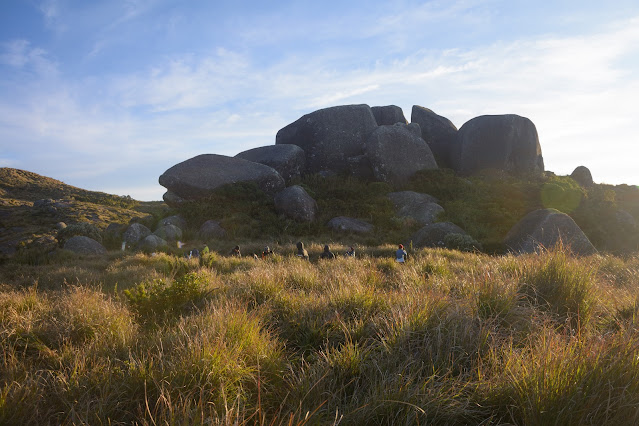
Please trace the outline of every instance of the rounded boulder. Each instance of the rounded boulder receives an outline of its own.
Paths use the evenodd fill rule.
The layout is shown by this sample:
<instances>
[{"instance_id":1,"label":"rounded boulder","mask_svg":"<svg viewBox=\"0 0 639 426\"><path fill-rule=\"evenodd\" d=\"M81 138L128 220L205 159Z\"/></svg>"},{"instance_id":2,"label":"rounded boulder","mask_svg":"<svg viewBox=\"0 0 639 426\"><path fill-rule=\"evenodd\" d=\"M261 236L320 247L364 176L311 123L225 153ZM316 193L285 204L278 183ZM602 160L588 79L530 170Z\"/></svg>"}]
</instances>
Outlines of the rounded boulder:
<instances>
[{"instance_id":1,"label":"rounded boulder","mask_svg":"<svg viewBox=\"0 0 639 426\"><path fill-rule=\"evenodd\" d=\"M370 134L378 126L369 105L342 105L318 110L305 115L278 131L276 137L276 144L295 144L304 150L306 157L306 165L308 173L318 173L322 171L349 172L348 158L363 154L363 148L366 140Z\"/></svg>"},{"instance_id":2,"label":"rounded boulder","mask_svg":"<svg viewBox=\"0 0 639 426\"><path fill-rule=\"evenodd\" d=\"M463 125L457 133L451 160L454 169L458 172L465 175L474 174L486 169L493 169L502 170L514 175L541 175L544 171L543 159L537 131L532 121L527 118L512 114L505 115L487 115L474 118Z\"/></svg>"},{"instance_id":3,"label":"rounded boulder","mask_svg":"<svg viewBox=\"0 0 639 426\"><path fill-rule=\"evenodd\" d=\"M438 167L431 150L423 139L415 134L414 130L406 125L396 124L392 126L380 126L371 134L366 143L366 155L370 162L374 176L377 180L397 184L405 183L416 171L428 169L437 169Z\"/></svg>"},{"instance_id":4,"label":"rounded boulder","mask_svg":"<svg viewBox=\"0 0 639 426\"><path fill-rule=\"evenodd\" d=\"M570 216L555 209L539 209L529 213L513 226L506 236L504 243L510 250L516 253L535 253L544 248L549 249L554 247L560 242L564 247L568 247L576 255L589 255L598 252L583 232Z\"/></svg>"},{"instance_id":5,"label":"rounded boulder","mask_svg":"<svg viewBox=\"0 0 639 426\"><path fill-rule=\"evenodd\" d=\"M421 131L421 136L428 145L433 153L438 164L441 167L451 168L451 151L454 144L458 129L448 118L439 115L427 108L415 104L412 109L411 118L411 123L415 123L419 124Z\"/></svg>"},{"instance_id":6,"label":"rounded boulder","mask_svg":"<svg viewBox=\"0 0 639 426\"><path fill-rule=\"evenodd\" d=\"M275 208L278 213L300 222L311 222L315 220L317 214L318 208L317 202L299 185L295 185L287 188L281 191L275 195L274 200Z\"/></svg>"},{"instance_id":7,"label":"rounded boulder","mask_svg":"<svg viewBox=\"0 0 639 426\"><path fill-rule=\"evenodd\" d=\"M104 246L97 241L91 238L83 236L75 236L68 239L64 244L63 248L72 252L83 255L102 255L108 253Z\"/></svg>"},{"instance_id":8,"label":"rounded boulder","mask_svg":"<svg viewBox=\"0 0 639 426\"><path fill-rule=\"evenodd\" d=\"M286 182L299 178L305 172L306 164L306 157L303 149L296 145L292 144L281 144L277 145L272 145L255 148L239 153L235 157L261 164L268 166L276 170Z\"/></svg>"},{"instance_id":9,"label":"rounded boulder","mask_svg":"<svg viewBox=\"0 0 639 426\"><path fill-rule=\"evenodd\" d=\"M433 223L439 214L443 213L444 209L437 203L435 198L427 194L419 193L412 191L403 191L399 192L394 192L387 195L396 208L396 216L411 219L422 225L427 225Z\"/></svg>"},{"instance_id":10,"label":"rounded boulder","mask_svg":"<svg viewBox=\"0 0 639 426\"><path fill-rule=\"evenodd\" d=\"M270 167L239 158L213 154L202 154L175 165L163 173L159 178L159 183L180 198L187 200L197 200L212 195L214 190L224 185L240 182L255 182L262 191L269 192L276 192L284 187L284 181L277 171Z\"/></svg>"},{"instance_id":11,"label":"rounded boulder","mask_svg":"<svg viewBox=\"0 0 639 426\"><path fill-rule=\"evenodd\" d=\"M402 110L399 106L393 105L386 106L377 106L371 107L371 109L377 124L380 125L392 125L398 123L407 124L407 121L404 115Z\"/></svg>"},{"instance_id":12,"label":"rounded boulder","mask_svg":"<svg viewBox=\"0 0 639 426\"><path fill-rule=\"evenodd\" d=\"M200 239L207 240L223 238L226 236L226 230L220 226L220 222L213 220L208 220L202 224L199 231Z\"/></svg>"},{"instance_id":13,"label":"rounded boulder","mask_svg":"<svg viewBox=\"0 0 639 426\"><path fill-rule=\"evenodd\" d=\"M577 166L570 176L582 187L589 187L594 184L592 176L590 171L587 167L583 166Z\"/></svg>"}]
</instances>

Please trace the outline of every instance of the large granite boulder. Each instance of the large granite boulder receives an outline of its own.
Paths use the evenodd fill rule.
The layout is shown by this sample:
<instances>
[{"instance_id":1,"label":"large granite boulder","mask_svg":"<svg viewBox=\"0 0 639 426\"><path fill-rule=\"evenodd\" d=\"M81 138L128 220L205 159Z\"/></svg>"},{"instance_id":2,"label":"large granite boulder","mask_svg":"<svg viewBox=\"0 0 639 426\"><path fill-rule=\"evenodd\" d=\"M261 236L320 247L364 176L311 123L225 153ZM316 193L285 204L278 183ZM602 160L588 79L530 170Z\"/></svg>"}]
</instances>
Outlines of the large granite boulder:
<instances>
[{"instance_id":1,"label":"large granite boulder","mask_svg":"<svg viewBox=\"0 0 639 426\"><path fill-rule=\"evenodd\" d=\"M363 147L370 133L378 126L369 105L344 105L317 110L303 116L296 121L279 130L276 136L276 144L295 144L305 151L307 172L312 173L317 173L322 171L349 172L348 158L363 154Z\"/></svg>"},{"instance_id":2,"label":"large granite boulder","mask_svg":"<svg viewBox=\"0 0 639 426\"><path fill-rule=\"evenodd\" d=\"M164 218L159 221L159 225L161 226L166 225L174 225L181 229L182 230L186 229L187 225L187 221L182 216L178 215L173 215Z\"/></svg>"},{"instance_id":3,"label":"large granite boulder","mask_svg":"<svg viewBox=\"0 0 639 426\"><path fill-rule=\"evenodd\" d=\"M598 252L573 219L566 214L554 209L538 209L527 214L509 231L504 241L505 245L512 251L516 253L532 253L537 252L542 248L550 249L560 242L575 254L582 255L588 255Z\"/></svg>"},{"instance_id":4,"label":"large granite boulder","mask_svg":"<svg viewBox=\"0 0 639 426\"><path fill-rule=\"evenodd\" d=\"M389 126L380 126L372 132L366 143L366 155L370 162L374 175L377 180L398 184L405 182L417 171L427 169L438 169L437 164L430 149L423 139L415 134L413 127L400 124Z\"/></svg>"},{"instance_id":5,"label":"large granite boulder","mask_svg":"<svg viewBox=\"0 0 639 426\"><path fill-rule=\"evenodd\" d=\"M274 204L277 212L289 218L302 222L311 222L315 220L318 209L317 203L300 185L296 185L287 188L276 194L274 198Z\"/></svg>"},{"instance_id":6,"label":"large granite boulder","mask_svg":"<svg viewBox=\"0 0 639 426\"><path fill-rule=\"evenodd\" d=\"M91 238L83 236L73 236L66 241L63 247L65 249L81 255L99 255L106 254L107 252L104 246L97 241Z\"/></svg>"},{"instance_id":7,"label":"large granite boulder","mask_svg":"<svg viewBox=\"0 0 639 426\"><path fill-rule=\"evenodd\" d=\"M398 106L392 105L386 106L375 106L371 108L373 114L378 125L392 125L398 123L407 124L407 120L404 116L402 109Z\"/></svg>"},{"instance_id":8,"label":"large granite boulder","mask_svg":"<svg viewBox=\"0 0 639 426\"><path fill-rule=\"evenodd\" d=\"M426 247L446 247L446 237L451 234L456 234L466 236L468 235L462 228L450 222L440 222L427 225L420 229L410 237L413 247L419 248Z\"/></svg>"},{"instance_id":9,"label":"large granite boulder","mask_svg":"<svg viewBox=\"0 0 639 426\"><path fill-rule=\"evenodd\" d=\"M142 250L150 252L169 247L167 241L157 235L151 234L146 237L139 242L138 248Z\"/></svg>"},{"instance_id":10,"label":"large granite boulder","mask_svg":"<svg viewBox=\"0 0 639 426\"><path fill-rule=\"evenodd\" d=\"M370 233L373 229L373 225L367 222L357 219L341 216L337 216L339 217L332 218L327 224L328 227L336 231L347 233Z\"/></svg>"},{"instance_id":11,"label":"large granite boulder","mask_svg":"<svg viewBox=\"0 0 639 426\"><path fill-rule=\"evenodd\" d=\"M451 156L451 152L453 148L458 130L454 124L447 118L439 115L427 108L416 105L412 107L411 122L419 124L421 131L421 136L428 144L435 157L439 167L452 168Z\"/></svg>"},{"instance_id":12,"label":"large granite boulder","mask_svg":"<svg viewBox=\"0 0 639 426\"><path fill-rule=\"evenodd\" d=\"M126 243L130 245L134 245L138 243L143 239L150 235L151 235L151 230L147 227L139 223L132 223L123 234L123 239Z\"/></svg>"},{"instance_id":13,"label":"large granite boulder","mask_svg":"<svg viewBox=\"0 0 639 426\"><path fill-rule=\"evenodd\" d=\"M587 167L583 166L578 166L572 173L570 176L581 186L586 188L591 186L594 184L592 176L590 171Z\"/></svg>"},{"instance_id":14,"label":"large granite boulder","mask_svg":"<svg viewBox=\"0 0 639 426\"><path fill-rule=\"evenodd\" d=\"M171 191L168 191L163 194L163 199L164 201L169 207L174 208L178 208L185 204L188 201Z\"/></svg>"},{"instance_id":15,"label":"large granite boulder","mask_svg":"<svg viewBox=\"0 0 639 426\"><path fill-rule=\"evenodd\" d=\"M224 185L242 182L254 182L265 192L276 192L284 187L284 181L277 171L270 167L239 158L213 154L202 154L175 165L164 172L159 178L159 183L180 198L187 200L197 200L212 195L214 190Z\"/></svg>"},{"instance_id":16,"label":"large granite boulder","mask_svg":"<svg viewBox=\"0 0 639 426\"><path fill-rule=\"evenodd\" d=\"M515 175L541 175L544 171L543 159L536 128L532 121L527 118L512 114L506 115L487 115L474 118L467 122L459 129L451 159L453 168L461 174L473 174L485 169L493 169L502 170Z\"/></svg>"},{"instance_id":17,"label":"large granite boulder","mask_svg":"<svg viewBox=\"0 0 639 426\"><path fill-rule=\"evenodd\" d=\"M201 239L206 240L217 239L226 237L226 231L220 224L220 222L213 220L208 220L202 224L199 231L199 235Z\"/></svg>"},{"instance_id":18,"label":"large granite boulder","mask_svg":"<svg viewBox=\"0 0 639 426\"><path fill-rule=\"evenodd\" d=\"M298 146L293 144L282 144L278 145L272 145L255 148L245 151L239 153L234 157L243 159L268 166L276 170L282 177L287 182L300 177L305 172L306 164L306 157L303 149Z\"/></svg>"},{"instance_id":19,"label":"large granite boulder","mask_svg":"<svg viewBox=\"0 0 639 426\"><path fill-rule=\"evenodd\" d=\"M398 217L411 219L422 225L427 225L433 223L439 214L443 213L444 209L437 203L435 198L427 194L419 193L412 191L403 191L399 192L392 192L387 195L396 208L396 214Z\"/></svg>"},{"instance_id":20,"label":"large granite boulder","mask_svg":"<svg viewBox=\"0 0 639 426\"><path fill-rule=\"evenodd\" d=\"M155 230L154 234L164 240L169 241L178 241L182 239L183 233L181 229L177 225L168 224L166 225L162 225Z\"/></svg>"}]
</instances>

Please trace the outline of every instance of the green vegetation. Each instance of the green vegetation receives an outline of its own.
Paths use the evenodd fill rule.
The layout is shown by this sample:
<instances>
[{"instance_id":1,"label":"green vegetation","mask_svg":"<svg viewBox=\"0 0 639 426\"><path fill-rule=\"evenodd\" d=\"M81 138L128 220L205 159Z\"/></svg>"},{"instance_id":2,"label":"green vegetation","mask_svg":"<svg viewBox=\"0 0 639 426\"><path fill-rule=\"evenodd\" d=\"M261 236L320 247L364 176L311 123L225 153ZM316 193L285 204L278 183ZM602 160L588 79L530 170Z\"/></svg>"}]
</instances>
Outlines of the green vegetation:
<instances>
[{"instance_id":1,"label":"green vegetation","mask_svg":"<svg viewBox=\"0 0 639 426\"><path fill-rule=\"evenodd\" d=\"M409 424L604 424L635 425L639 419L639 340L638 325L639 257L594 256L574 259L560 248L537 255L492 257L483 254L437 249L413 251L407 264L399 265L392 260L393 246L358 247L358 257L319 261L320 244L308 244L312 262L296 259L294 243L275 247L277 254L265 260L227 257L213 251L199 259L115 252L96 258L57 254L49 264L6 263L0 266L0 424ZM341 253L346 247L335 243L335 251Z\"/></svg>"}]
</instances>

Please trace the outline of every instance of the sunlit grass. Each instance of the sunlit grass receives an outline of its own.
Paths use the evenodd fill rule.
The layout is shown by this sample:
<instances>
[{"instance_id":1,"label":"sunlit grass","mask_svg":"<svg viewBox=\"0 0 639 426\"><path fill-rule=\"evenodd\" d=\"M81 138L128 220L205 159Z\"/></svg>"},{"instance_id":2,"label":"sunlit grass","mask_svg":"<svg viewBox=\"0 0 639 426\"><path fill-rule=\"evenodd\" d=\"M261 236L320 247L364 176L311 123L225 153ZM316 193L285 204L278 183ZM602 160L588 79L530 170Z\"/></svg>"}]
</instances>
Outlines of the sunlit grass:
<instances>
[{"instance_id":1,"label":"sunlit grass","mask_svg":"<svg viewBox=\"0 0 639 426\"><path fill-rule=\"evenodd\" d=\"M117 424L355 424L636 424L639 416L639 348L638 319L639 261L600 255L576 259L560 249L535 255L497 257L439 249L413 251L408 263L401 265L392 260L393 246L359 247L359 257L319 261L322 244L308 244L312 262L295 258L293 244L280 246L278 254L270 259L234 258L213 252L197 260L163 254L154 255L113 253L103 259L65 258L48 265L4 264L0 286L0 423ZM333 245L337 253L346 246Z\"/></svg>"}]
</instances>

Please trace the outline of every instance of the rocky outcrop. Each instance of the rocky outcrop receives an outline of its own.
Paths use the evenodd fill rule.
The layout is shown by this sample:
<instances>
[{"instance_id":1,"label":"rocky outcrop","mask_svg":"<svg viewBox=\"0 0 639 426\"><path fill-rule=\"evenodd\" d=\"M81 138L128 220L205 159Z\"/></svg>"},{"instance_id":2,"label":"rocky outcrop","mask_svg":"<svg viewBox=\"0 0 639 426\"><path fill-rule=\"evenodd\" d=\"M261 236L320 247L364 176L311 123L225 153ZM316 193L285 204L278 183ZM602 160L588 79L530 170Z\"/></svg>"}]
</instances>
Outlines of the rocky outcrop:
<instances>
[{"instance_id":1,"label":"rocky outcrop","mask_svg":"<svg viewBox=\"0 0 639 426\"><path fill-rule=\"evenodd\" d=\"M462 126L458 131L451 157L453 168L460 173L465 175L474 174L485 169L499 169L518 176L531 175L541 175L544 170L543 160L537 132L534 124L527 118L512 114L506 115L490 115L473 118Z\"/></svg>"},{"instance_id":2,"label":"rocky outcrop","mask_svg":"<svg viewBox=\"0 0 639 426\"><path fill-rule=\"evenodd\" d=\"M392 105L386 106L375 106L371 108L373 114L376 121L377 125L392 125L398 123L407 124L407 120L404 116L402 109L398 106Z\"/></svg>"},{"instance_id":3,"label":"rocky outcrop","mask_svg":"<svg viewBox=\"0 0 639 426\"><path fill-rule=\"evenodd\" d=\"M274 198L274 204L277 212L289 218L302 222L311 222L315 220L317 214L318 208L316 201L299 185L295 185L287 188L276 194Z\"/></svg>"},{"instance_id":4,"label":"rocky outcrop","mask_svg":"<svg viewBox=\"0 0 639 426\"><path fill-rule=\"evenodd\" d=\"M508 249L516 253L531 253L538 252L542 248L550 249L560 242L575 254L582 255L588 255L598 252L571 217L555 209L539 209L529 213L516 224L508 233L504 241Z\"/></svg>"},{"instance_id":5,"label":"rocky outcrop","mask_svg":"<svg viewBox=\"0 0 639 426\"><path fill-rule=\"evenodd\" d=\"M430 149L423 139L417 136L413 130L406 125L396 124L392 126L380 126L372 132L366 143L366 155L370 162L374 175L377 180L398 184L405 183L416 171L427 169L438 169L437 164Z\"/></svg>"},{"instance_id":6,"label":"rocky outcrop","mask_svg":"<svg viewBox=\"0 0 639 426\"><path fill-rule=\"evenodd\" d=\"M151 234L140 241L138 247L142 250L151 252L169 247L167 241L154 234Z\"/></svg>"},{"instance_id":7,"label":"rocky outcrop","mask_svg":"<svg viewBox=\"0 0 639 426\"><path fill-rule=\"evenodd\" d=\"M457 234L465 236L468 235L462 228L450 222L440 222L432 224L423 227L410 237L413 247L421 248L424 247L446 247L446 237L451 234Z\"/></svg>"},{"instance_id":8,"label":"rocky outcrop","mask_svg":"<svg viewBox=\"0 0 639 426\"><path fill-rule=\"evenodd\" d=\"M72 252L83 255L102 255L108 253L104 246L97 241L88 237L82 236L75 236L68 239L64 244L63 248Z\"/></svg>"},{"instance_id":9,"label":"rocky outcrop","mask_svg":"<svg viewBox=\"0 0 639 426\"><path fill-rule=\"evenodd\" d=\"M268 166L276 170L286 182L299 178L305 171L306 165L306 157L303 149L296 145L290 144L280 144L260 147L241 152L234 157L262 164Z\"/></svg>"},{"instance_id":10,"label":"rocky outcrop","mask_svg":"<svg viewBox=\"0 0 639 426\"><path fill-rule=\"evenodd\" d=\"M199 235L201 239L206 240L217 239L226 237L226 231L221 227L220 222L213 220L208 220L202 224L199 230Z\"/></svg>"},{"instance_id":11,"label":"rocky outcrop","mask_svg":"<svg viewBox=\"0 0 639 426\"><path fill-rule=\"evenodd\" d=\"M435 198L429 195L410 191L402 191L400 192L394 192L387 195L396 208L396 214L398 217L411 219L422 225L427 225L433 223L439 214L443 213L444 209L437 203Z\"/></svg>"},{"instance_id":12,"label":"rocky outcrop","mask_svg":"<svg viewBox=\"0 0 639 426\"><path fill-rule=\"evenodd\" d=\"M317 173L321 171L349 172L348 158L363 154L364 143L370 134L378 126L369 105L346 105L327 108L315 111L305 115L278 131L276 137L276 144L293 144L302 148L306 156L306 165L308 173Z\"/></svg>"},{"instance_id":13,"label":"rocky outcrop","mask_svg":"<svg viewBox=\"0 0 639 426\"><path fill-rule=\"evenodd\" d=\"M373 229L373 225L367 222L357 219L347 217L343 216L337 216L339 217L332 218L327 224L328 227L336 231L347 233L370 233Z\"/></svg>"},{"instance_id":14,"label":"rocky outcrop","mask_svg":"<svg viewBox=\"0 0 639 426\"><path fill-rule=\"evenodd\" d=\"M586 188L591 186L594 184L592 176L590 171L587 167L583 166L578 166L572 173L570 176L581 186Z\"/></svg>"},{"instance_id":15,"label":"rocky outcrop","mask_svg":"<svg viewBox=\"0 0 639 426\"><path fill-rule=\"evenodd\" d=\"M422 139L428 144L436 160L439 167L452 168L451 153L457 134L457 127L448 119L435 113L431 110L414 104L412 109L411 118L411 123L416 123L420 126Z\"/></svg>"},{"instance_id":16,"label":"rocky outcrop","mask_svg":"<svg viewBox=\"0 0 639 426\"><path fill-rule=\"evenodd\" d=\"M160 226L165 225L174 225L181 229L182 230L186 229L187 225L186 221L182 216L178 215L173 215L167 217L160 220L159 224Z\"/></svg>"},{"instance_id":17,"label":"rocky outcrop","mask_svg":"<svg viewBox=\"0 0 639 426\"><path fill-rule=\"evenodd\" d=\"M160 184L179 197L186 200L197 200L212 195L214 190L224 185L240 182L255 182L259 188L266 192L276 192L284 187L284 179L272 168L267 166L242 159L213 154L203 154L175 165L163 173L158 180Z\"/></svg>"},{"instance_id":18,"label":"rocky outcrop","mask_svg":"<svg viewBox=\"0 0 639 426\"><path fill-rule=\"evenodd\" d=\"M185 204L188 201L171 191L168 191L163 194L163 199L164 201L169 207L174 208L178 208Z\"/></svg>"},{"instance_id":19,"label":"rocky outcrop","mask_svg":"<svg viewBox=\"0 0 639 426\"><path fill-rule=\"evenodd\" d=\"M130 245L134 245L138 243L143 239L152 234L149 228L139 223L132 223L123 234L123 239L126 243Z\"/></svg>"},{"instance_id":20,"label":"rocky outcrop","mask_svg":"<svg viewBox=\"0 0 639 426\"><path fill-rule=\"evenodd\" d=\"M164 240L169 241L177 241L182 239L183 233L181 229L177 226L170 224L165 225L161 225L153 234L157 236Z\"/></svg>"}]
</instances>

